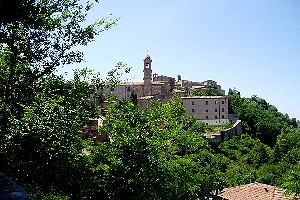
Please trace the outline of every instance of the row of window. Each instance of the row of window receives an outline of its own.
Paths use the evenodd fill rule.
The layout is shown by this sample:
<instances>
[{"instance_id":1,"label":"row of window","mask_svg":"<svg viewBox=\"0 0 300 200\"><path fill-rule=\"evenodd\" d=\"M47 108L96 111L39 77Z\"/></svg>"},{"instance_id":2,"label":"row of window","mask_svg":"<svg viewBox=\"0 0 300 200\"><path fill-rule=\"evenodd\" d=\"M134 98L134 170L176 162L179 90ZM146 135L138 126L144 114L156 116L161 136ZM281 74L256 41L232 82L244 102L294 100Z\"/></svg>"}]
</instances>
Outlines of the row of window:
<instances>
[{"instance_id":1,"label":"row of window","mask_svg":"<svg viewBox=\"0 0 300 200\"><path fill-rule=\"evenodd\" d=\"M209 102L207 101L205 101L205 105L208 105ZM225 104L225 101L223 100L220 102L223 104ZM214 101L214 104L218 104L218 101ZM195 105L195 103L196 102L192 101L192 105Z\"/></svg>"},{"instance_id":2,"label":"row of window","mask_svg":"<svg viewBox=\"0 0 300 200\"><path fill-rule=\"evenodd\" d=\"M225 108L222 108L222 112L225 112ZM218 112L218 110L219 109L215 108L215 112ZM195 112L195 109L192 109L192 112ZM206 112L208 112L208 109L206 109Z\"/></svg>"}]
</instances>

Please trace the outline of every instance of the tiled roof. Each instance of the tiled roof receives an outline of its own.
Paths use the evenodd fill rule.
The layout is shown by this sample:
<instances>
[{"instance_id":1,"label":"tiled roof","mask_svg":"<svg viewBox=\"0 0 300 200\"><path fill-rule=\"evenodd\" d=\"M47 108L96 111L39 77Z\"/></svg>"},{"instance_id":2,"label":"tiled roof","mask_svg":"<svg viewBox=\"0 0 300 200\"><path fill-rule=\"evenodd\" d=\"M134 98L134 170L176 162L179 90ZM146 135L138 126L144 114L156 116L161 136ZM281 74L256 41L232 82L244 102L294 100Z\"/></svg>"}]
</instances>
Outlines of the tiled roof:
<instances>
[{"instance_id":1,"label":"tiled roof","mask_svg":"<svg viewBox=\"0 0 300 200\"><path fill-rule=\"evenodd\" d=\"M292 195L285 194L285 190L277 187L265 184L257 183L249 183L251 184L244 185L228 188L223 189L218 196L226 200L291 200L296 196Z\"/></svg>"}]
</instances>

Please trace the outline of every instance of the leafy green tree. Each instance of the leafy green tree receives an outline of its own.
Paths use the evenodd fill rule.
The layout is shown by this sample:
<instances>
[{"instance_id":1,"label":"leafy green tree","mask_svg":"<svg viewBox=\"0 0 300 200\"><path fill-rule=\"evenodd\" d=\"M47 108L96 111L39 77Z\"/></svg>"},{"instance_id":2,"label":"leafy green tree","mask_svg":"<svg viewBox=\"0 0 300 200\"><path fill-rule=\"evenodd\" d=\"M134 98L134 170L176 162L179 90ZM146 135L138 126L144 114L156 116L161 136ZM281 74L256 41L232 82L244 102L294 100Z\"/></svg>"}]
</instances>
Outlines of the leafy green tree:
<instances>
[{"instance_id":1,"label":"leafy green tree","mask_svg":"<svg viewBox=\"0 0 300 200\"><path fill-rule=\"evenodd\" d=\"M279 112L275 106L271 105L263 99L256 96L252 96L251 98L245 98L241 97L238 91L234 90L230 90L228 97L229 99L229 112L234 113L239 115L242 121L242 125L243 131L248 133L255 137L259 138L263 142L266 144L273 145L276 143L276 138L281 132L281 131L287 127L292 126L296 127L295 120L290 119L289 117Z\"/></svg>"},{"instance_id":2,"label":"leafy green tree","mask_svg":"<svg viewBox=\"0 0 300 200\"><path fill-rule=\"evenodd\" d=\"M206 88L196 89L192 89L189 94L189 96L223 96L222 92L217 88L213 86L210 86Z\"/></svg>"},{"instance_id":3,"label":"leafy green tree","mask_svg":"<svg viewBox=\"0 0 300 200\"><path fill-rule=\"evenodd\" d=\"M291 165L287 162L277 162L275 163L268 163L261 166L256 172L256 180L259 182L263 183L277 186L281 186L286 173L291 169Z\"/></svg>"},{"instance_id":4,"label":"leafy green tree","mask_svg":"<svg viewBox=\"0 0 300 200\"><path fill-rule=\"evenodd\" d=\"M33 185L37 185L45 189L53 188L66 188L66 185L72 184L72 187L76 187L72 179L75 176L85 176L76 171L80 165L80 155L83 148L81 137L81 130L89 116L95 116L97 109L90 102L90 85L83 81L73 80L75 81L66 81L59 77L48 77L42 79L35 95L34 101L31 105L24 108L24 113L21 118L13 118L10 122L9 132L5 135L2 150L6 156L6 165L7 172L25 183Z\"/></svg>"},{"instance_id":5,"label":"leafy green tree","mask_svg":"<svg viewBox=\"0 0 300 200\"><path fill-rule=\"evenodd\" d=\"M96 21L95 23L86 25L85 21L87 14L93 6L89 1L69 0L71 1L49 0L14 0L12 8L14 13L19 14L7 20L0 20L0 65L2 74L0 75L1 88L0 110L2 114L0 118L0 136L6 133L10 119L23 112L22 105L29 105L34 97L34 86L39 82L42 77L52 74L59 66L82 61L83 57L83 53L75 48L87 44L93 40L101 32L112 27L116 21L106 18Z\"/></svg>"},{"instance_id":6,"label":"leafy green tree","mask_svg":"<svg viewBox=\"0 0 300 200\"><path fill-rule=\"evenodd\" d=\"M227 169L223 176L224 178L225 186L234 186L248 184L255 181L256 176L255 175L256 169L252 166L244 162L239 161L237 162L233 162L229 164Z\"/></svg>"},{"instance_id":7,"label":"leafy green tree","mask_svg":"<svg viewBox=\"0 0 300 200\"><path fill-rule=\"evenodd\" d=\"M272 160L273 156L273 152L271 148L266 145L262 143L257 139L253 139L248 135L243 135L241 136L237 136L230 140L222 143L219 146L220 153L227 157L231 160L235 162L237 161L241 161L252 166L257 167L261 166L263 164L267 163Z\"/></svg>"},{"instance_id":8,"label":"leafy green tree","mask_svg":"<svg viewBox=\"0 0 300 200\"><path fill-rule=\"evenodd\" d=\"M278 136L276 144L274 148L275 155L276 161L286 161L291 163L294 164L298 163L298 161L300 161L299 153L300 147L300 132L299 128L295 129L293 128L289 128L285 130Z\"/></svg>"},{"instance_id":9,"label":"leafy green tree","mask_svg":"<svg viewBox=\"0 0 300 200\"><path fill-rule=\"evenodd\" d=\"M243 135L241 136L237 136L230 140L224 142L220 144L218 148L218 152L229 160L225 171L223 175L224 181L226 186L234 186L243 184L247 184L253 182L257 179L257 170L263 165L269 164L273 159L273 152L271 148L266 145L262 143L257 139L253 139L248 135ZM263 178L259 179L263 181Z\"/></svg>"},{"instance_id":10,"label":"leafy green tree","mask_svg":"<svg viewBox=\"0 0 300 200\"><path fill-rule=\"evenodd\" d=\"M96 160L94 169L104 178L105 190L110 199L118 199L122 198L135 199L192 199L210 197L212 191L220 186L220 171L219 166L222 160L213 155L206 142L202 137L202 133L195 130L201 130L193 127L197 126L185 124L184 109L179 100L174 99L165 104L154 104L150 110L142 111L133 102L118 101L110 107L103 127L100 131L111 136L111 142L106 144L95 147L92 155Z\"/></svg>"},{"instance_id":11,"label":"leafy green tree","mask_svg":"<svg viewBox=\"0 0 300 200\"><path fill-rule=\"evenodd\" d=\"M294 167L294 169L289 170L289 171L285 176L283 179L283 181L282 186L288 190L290 192L299 193L300 191L300 168L299 163L298 165Z\"/></svg>"},{"instance_id":12,"label":"leafy green tree","mask_svg":"<svg viewBox=\"0 0 300 200\"><path fill-rule=\"evenodd\" d=\"M50 76L40 79L39 83L34 90L34 97L30 105L24 105L24 111L21 117L11 119L7 133L2 141L1 150L5 156L5 167L6 173L24 183L30 192L32 192L37 199L50 198L56 196L68 197L75 199L93 198L103 191L100 183L94 180L95 174L94 174L91 161L88 156L82 152L91 145L82 139L82 127L86 124L89 117L94 117L98 114L98 110L93 102L91 97L99 84L103 88L106 81L112 84L117 76L112 75L117 71L110 72L111 79L101 80L99 76L86 69L74 71L74 80L66 80L60 76ZM120 69L120 65L115 68Z\"/></svg>"}]
</instances>

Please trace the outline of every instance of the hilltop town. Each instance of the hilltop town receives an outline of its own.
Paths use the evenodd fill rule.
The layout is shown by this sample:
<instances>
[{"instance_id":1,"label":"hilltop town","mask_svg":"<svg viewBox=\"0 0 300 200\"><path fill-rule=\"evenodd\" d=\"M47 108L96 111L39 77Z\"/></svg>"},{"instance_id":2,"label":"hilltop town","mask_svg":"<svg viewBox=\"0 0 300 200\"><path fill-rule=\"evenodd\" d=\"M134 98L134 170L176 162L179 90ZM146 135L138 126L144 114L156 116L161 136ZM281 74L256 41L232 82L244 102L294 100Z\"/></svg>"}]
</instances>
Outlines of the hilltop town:
<instances>
[{"instance_id":1,"label":"hilltop town","mask_svg":"<svg viewBox=\"0 0 300 200\"><path fill-rule=\"evenodd\" d=\"M150 108L152 99L158 100L163 103L164 103L174 96L180 97L186 110L186 116L192 116L201 121L209 125L220 125L228 123L231 121L237 119L232 115L228 115L228 99L225 95L225 91L218 85L216 81L209 80L198 82L187 80L183 80L179 74L176 78L157 74L152 71L152 58L148 55L144 58L143 73L143 82L125 82L115 87L106 90L104 95L111 95L119 99L123 99L128 100L132 98L136 98L138 106L143 109ZM192 91L199 90L204 90L208 88L212 88L216 90L219 95L213 96L199 96L191 95ZM98 106L106 108L102 101Z\"/></svg>"},{"instance_id":2,"label":"hilltop town","mask_svg":"<svg viewBox=\"0 0 300 200\"><path fill-rule=\"evenodd\" d=\"M300 121L280 111L268 101L255 95L244 98L237 89L229 89L227 94L215 80L186 80L179 75L175 77L156 73L159 66L152 66L152 58L147 54L140 69L144 79L140 82L126 82L116 85L122 78L122 63L118 63L104 78L99 75L107 70L103 67L94 72L89 68L75 69L73 78L68 77L60 71L62 67L70 67L83 61L85 52L82 48L94 40L98 34L114 27L119 20L110 15L102 18L100 9L90 13L95 1L85 0L0 0L0 188L0 200L22 199L27 200L138 200L193 200L197 199L248 200L300 199ZM141 49L150 44L157 55L163 55L169 62L171 57L191 67L190 73L199 72L197 66L205 64L216 76L221 74L224 84L234 70L236 84L243 85L241 81L250 82L259 87L269 85L280 95L281 90L285 90L293 79L281 75L286 72L297 74L294 69L297 64L297 49L295 45L298 38L295 29L297 23L291 23L290 18L298 22L294 6L282 2L276 6L270 2L226 3L195 1L164 1L106 1L120 11L128 9L124 14L124 23L111 40L103 34L105 43L94 46L87 53L97 61L91 67L106 66L118 56L127 62ZM283 69L276 72L277 78L271 81L267 78L272 72L269 67ZM297 109L293 101L284 94L280 96L293 108ZM101 18L93 23L88 16L89 13ZM261 79L260 83L256 77L259 71ZM295 90L286 91L294 96ZM263 94L267 99L272 92ZM239 74L244 69L246 73ZM296 84L291 84L293 90Z\"/></svg>"}]
</instances>

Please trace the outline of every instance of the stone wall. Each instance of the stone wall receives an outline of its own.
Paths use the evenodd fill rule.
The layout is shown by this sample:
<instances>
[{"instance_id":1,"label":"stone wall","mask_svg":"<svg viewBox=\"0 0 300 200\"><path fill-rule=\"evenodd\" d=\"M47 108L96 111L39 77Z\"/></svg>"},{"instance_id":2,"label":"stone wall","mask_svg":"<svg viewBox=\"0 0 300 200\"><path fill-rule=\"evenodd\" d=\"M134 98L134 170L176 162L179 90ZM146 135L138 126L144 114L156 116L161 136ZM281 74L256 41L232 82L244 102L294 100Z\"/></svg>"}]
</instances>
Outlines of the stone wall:
<instances>
[{"instance_id":1,"label":"stone wall","mask_svg":"<svg viewBox=\"0 0 300 200\"><path fill-rule=\"evenodd\" d=\"M230 128L220 132L221 133L210 133L204 134L204 136L208 141L210 144L215 143L213 144L218 144L222 142L230 139L234 136L241 135L242 133L242 131L241 120L237 120L235 124Z\"/></svg>"}]
</instances>

